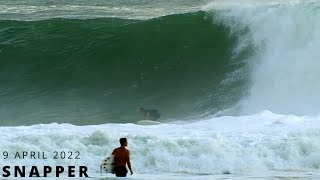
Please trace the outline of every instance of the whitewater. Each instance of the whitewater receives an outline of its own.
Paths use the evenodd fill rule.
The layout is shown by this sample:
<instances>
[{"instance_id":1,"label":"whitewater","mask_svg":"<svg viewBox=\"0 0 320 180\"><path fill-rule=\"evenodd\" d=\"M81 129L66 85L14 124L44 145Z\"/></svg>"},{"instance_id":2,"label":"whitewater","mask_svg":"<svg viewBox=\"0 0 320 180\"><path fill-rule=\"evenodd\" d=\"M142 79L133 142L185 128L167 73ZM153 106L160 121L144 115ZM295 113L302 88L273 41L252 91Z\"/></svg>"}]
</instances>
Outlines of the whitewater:
<instances>
[{"instance_id":1,"label":"whitewater","mask_svg":"<svg viewBox=\"0 0 320 180\"><path fill-rule=\"evenodd\" d=\"M99 163L102 157L110 154L117 145L119 137L127 137L129 141L128 147L131 151L131 159L136 176L131 177L135 179L176 179L185 178L194 179L199 178L203 179L220 178L246 178L251 177L255 179L270 177L319 177L318 171L320 158L319 123L319 117L314 118L272 114L267 110L254 115L233 117L229 116L209 119L191 123L172 123L150 126L141 126L133 124L110 124L90 126L76 126L68 124L55 124L12 127L1 127L1 149L9 152L22 151L43 151L49 155L56 150L63 151L81 151L80 160L55 160L51 159L45 160L33 160L29 159L19 160L11 158L1 161L1 165L13 165L17 163L29 166L36 164L38 166L49 165L53 166L66 164L79 165L87 165L90 177L113 177L105 174L100 175Z\"/></svg>"},{"instance_id":2,"label":"whitewater","mask_svg":"<svg viewBox=\"0 0 320 180\"><path fill-rule=\"evenodd\" d=\"M240 58L242 64L224 74L223 79L214 85L214 91L205 85L204 97L180 101L198 104L190 107L184 104L176 107L194 109L192 116L180 118L178 116L162 119L160 125L142 126L134 124L137 118L129 121L119 122L115 119L109 119L111 123L103 123L99 121L93 125L87 125L94 116L88 116L85 125L73 123L63 116L57 118L42 114L36 116L54 122L46 123L38 123L26 126L20 120L13 126L0 126L0 150L9 152L22 151L43 151L49 154L57 150L81 152L81 160L22 160L8 159L0 161L0 166L21 164L42 166L48 164L53 166L62 164L85 165L89 168L89 176L93 178L113 178L110 174L100 174L99 164L102 158L110 154L119 143L119 138L124 137L128 138L132 164L135 174L128 179L316 179L320 178L319 170L320 166L320 118L318 108L320 104L320 86L318 82L320 63L318 59L320 55L318 48L320 44L320 5L318 1L254 1L245 0L243 1L201 1L196 5L190 1L184 6L178 6L179 1L175 1L177 8L167 8L162 4L149 2L146 7L142 4L124 10L125 4L120 9L112 8L111 15L106 15L98 9L108 10L102 3L100 8L85 5L82 9L75 5L61 6L59 11L52 12L56 5L52 5L47 10L37 4L28 5L29 9L22 11L14 4L1 4L0 20L29 21L42 21L50 17L84 19L111 17L151 22L155 18L161 22L163 16L170 17L177 13L187 13L200 11L205 13L204 18L214 24L218 24L229 29L229 37L237 36L236 45L232 44L233 49L227 63L236 64ZM218 99L226 103L220 106L205 103L208 98ZM63 7L74 8L70 16L66 16ZM80 100L75 102L86 102L88 107L96 100L91 98L90 101ZM150 99L166 97L162 94L157 97L148 97L141 102L146 102ZM219 90L231 86L226 95ZM0 49L0 57L7 58L4 54L5 50ZM16 117L11 115L3 115L2 119ZM83 12L95 12L83 17ZM158 5L157 11L148 11ZM49 94L49 90L43 89L43 94ZM69 91L72 97L77 91ZM206 111L195 111L204 107ZM5 47L6 43L0 44L0 48ZM2 89L2 96L8 94ZM64 121L55 124L56 119ZM59 108L50 113L60 112ZM234 88L235 84L244 84ZM174 99L175 94L167 99ZM232 96L236 92L239 96ZM86 111L85 107L79 111ZM162 11L160 7L168 11ZM121 92L118 88L116 92Z\"/></svg>"},{"instance_id":3,"label":"whitewater","mask_svg":"<svg viewBox=\"0 0 320 180\"><path fill-rule=\"evenodd\" d=\"M222 21L227 22L235 32L248 27L250 32L248 37L241 39L240 48L251 43L255 46L257 53L252 57L250 66L252 66L251 83L247 98L241 102L243 107L242 112L252 113L264 109L277 113L305 115L316 115L320 113L318 109L320 97L318 93L320 88L317 82L319 63L317 59L320 55L316 48L320 42L318 30L320 25L316 20L320 15L317 9L319 5L317 1L290 1L278 4L275 0L265 4L256 6L255 4L247 3L243 3L239 9L238 3L231 4L233 10L229 10L221 16ZM208 9L221 6L221 4L212 3L203 8Z\"/></svg>"}]
</instances>

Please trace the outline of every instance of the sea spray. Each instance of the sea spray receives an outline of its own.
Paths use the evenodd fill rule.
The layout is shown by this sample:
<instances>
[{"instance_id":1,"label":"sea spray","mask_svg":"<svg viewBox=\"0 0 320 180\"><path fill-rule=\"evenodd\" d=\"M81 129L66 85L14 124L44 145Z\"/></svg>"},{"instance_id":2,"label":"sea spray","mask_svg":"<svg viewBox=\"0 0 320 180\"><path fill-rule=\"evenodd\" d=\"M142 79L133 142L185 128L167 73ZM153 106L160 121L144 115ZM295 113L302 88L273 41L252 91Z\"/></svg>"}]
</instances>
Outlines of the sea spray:
<instances>
[{"instance_id":1,"label":"sea spray","mask_svg":"<svg viewBox=\"0 0 320 180\"><path fill-rule=\"evenodd\" d=\"M250 80L251 84L248 93L239 104L242 106L242 113L249 114L264 110L270 110L277 113L304 115L315 115L319 113L318 108L320 100L319 92L320 87L317 81L320 74L318 69L319 65L318 58L320 55L317 49L320 43L320 34L318 30L320 27L319 19L320 13L317 9L319 2L315 1L292 1L285 3L278 1L265 2L261 1L254 2L246 1L243 3L231 3L233 1L217 2L209 4L202 9L210 12L210 10L221 9L219 19L223 23L231 28L233 32L237 33L240 31L247 30L246 36L242 36L240 44L248 45L248 42L254 46L254 56L248 61L251 65L251 75Z\"/></svg>"}]
</instances>

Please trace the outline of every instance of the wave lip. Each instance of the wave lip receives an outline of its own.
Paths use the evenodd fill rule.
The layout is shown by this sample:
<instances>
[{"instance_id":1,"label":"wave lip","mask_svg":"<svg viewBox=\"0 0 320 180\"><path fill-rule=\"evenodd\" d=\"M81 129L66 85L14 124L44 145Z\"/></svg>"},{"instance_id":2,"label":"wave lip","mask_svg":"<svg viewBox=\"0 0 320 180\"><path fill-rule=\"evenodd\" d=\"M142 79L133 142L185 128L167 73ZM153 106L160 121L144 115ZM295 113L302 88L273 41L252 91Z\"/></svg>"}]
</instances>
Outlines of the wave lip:
<instances>
[{"instance_id":1,"label":"wave lip","mask_svg":"<svg viewBox=\"0 0 320 180\"><path fill-rule=\"evenodd\" d=\"M248 1L243 5L235 6L227 0L225 5L222 9L219 18L225 25L230 27L235 34L244 30L248 32L244 37L242 35L240 44L247 44L248 42L252 44L254 53L247 62L250 68L250 82L248 93L239 103L242 109L240 114L251 114L266 109L276 113L304 115L316 115L320 112L315 108L319 106L320 98L319 94L320 86L316 83L319 74L315 67L319 64L317 60L320 55L317 49L320 41L319 34L320 25L318 19L320 15L318 9L319 5L319 1L271 1L271 3L263 1ZM220 6L219 2L214 2L202 8L209 12Z\"/></svg>"}]
</instances>

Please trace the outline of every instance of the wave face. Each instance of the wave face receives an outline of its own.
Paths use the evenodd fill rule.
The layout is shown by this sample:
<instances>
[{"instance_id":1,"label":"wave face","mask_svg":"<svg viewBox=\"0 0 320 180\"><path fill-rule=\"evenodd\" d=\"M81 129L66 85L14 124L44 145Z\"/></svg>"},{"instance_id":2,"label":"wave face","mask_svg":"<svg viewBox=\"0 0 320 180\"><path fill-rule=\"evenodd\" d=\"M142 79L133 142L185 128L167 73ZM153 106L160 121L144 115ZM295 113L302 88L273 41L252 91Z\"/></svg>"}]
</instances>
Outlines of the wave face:
<instances>
[{"instance_id":1,"label":"wave face","mask_svg":"<svg viewBox=\"0 0 320 180\"><path fill-rule=\"evenodd\" d=\"M85 20L63 19L53 19L41 21L0 21L0 57L1 61L0 98L4 103L1 108L0 117L2 125L14 125L57 122L66 122L74 124L97 124L111 122L134 122L142 118L138 112L140 106L159 109L163 115L162 119L183 119L201 115L209 115L226 108L240 100L245 91L248 73L239 71L245 67L245 61L250 51L243 50L239 53L234 51L239 41L238 35L232 35L229 27L224 25L218 20L214 21L215 13L198 12L178 15L172 15L160 18L143 21L108 18Z\"/></svg>"}]
</instances>

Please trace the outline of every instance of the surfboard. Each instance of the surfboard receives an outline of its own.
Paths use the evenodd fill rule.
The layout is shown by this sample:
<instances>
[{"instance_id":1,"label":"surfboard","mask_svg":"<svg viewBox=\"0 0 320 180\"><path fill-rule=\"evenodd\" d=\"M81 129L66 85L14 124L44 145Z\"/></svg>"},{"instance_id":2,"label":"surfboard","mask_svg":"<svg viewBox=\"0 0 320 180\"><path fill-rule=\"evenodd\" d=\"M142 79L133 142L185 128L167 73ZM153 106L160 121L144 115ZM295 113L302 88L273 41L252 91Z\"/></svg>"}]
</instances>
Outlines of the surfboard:
<instances>
[{"instance_id":1,"label":"surfboard","mask_svg":"<svg viewBox=\"0 0 320 180\"><path fill-rule=\"evenodd\" d=\"M110 155L110 156L104 158L101 163L101 167L100 165L102 171L106 173L113 173L114 166L115 164L114 159L114 155Z\"/></svg>"},{"instance_id":2,"label":"surfboard","mask_svg":"<svg viewBox=\"0 0 320 180\"><path fill-rule=\"evenodd\" d=\"M157 121L147 120L141 120L139 121L135 124L142 125L157 125L161 123Z\"/></svg>"}]
</instances>

